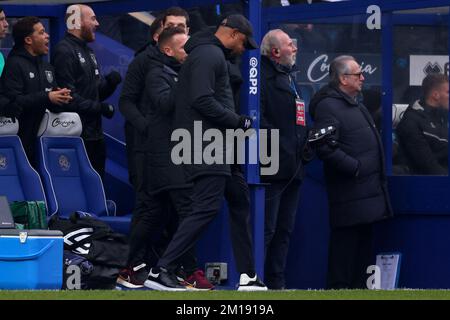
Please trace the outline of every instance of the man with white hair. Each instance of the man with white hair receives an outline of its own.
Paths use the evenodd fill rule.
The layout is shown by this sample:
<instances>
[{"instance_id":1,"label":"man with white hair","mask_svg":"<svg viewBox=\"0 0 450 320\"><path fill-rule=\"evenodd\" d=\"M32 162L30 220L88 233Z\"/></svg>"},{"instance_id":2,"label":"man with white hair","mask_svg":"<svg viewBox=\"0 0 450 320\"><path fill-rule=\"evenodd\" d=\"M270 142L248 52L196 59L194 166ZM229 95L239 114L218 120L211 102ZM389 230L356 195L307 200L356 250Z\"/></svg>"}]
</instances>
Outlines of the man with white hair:
<instances>
[{"instance_id":1,"label":"man with white hair","mask_svg":"<svg viewBox=\"0 0 450 320\"><path fill-rule=\"evenodd\" d=\"M101 76L99 66L93 50L87 44L94 41L96 29L99 25L93 10L87 5L76 4L68 7L66 15L67 34L56 46L51 59L56 71L56 79L61 86L69 88L72 92L73 100L67 106L65 110L79 113L83 127L82 135L88 156L92 165L102 178L105 170L106 148L103 136L102 123L102 115L110 120L114 114L114 107L110 104L103 101L113 94L117 86L122 81L119 72L113 71L104 77Z\"/></svg>"},{"instance_id":2,"label":"man with white hair","mask_svg":"<svg viewBox=\"0 0 450 320\"><path fill-rule=\"evenodd\" d=\"M284 275L289 245L290 236L294 228L300 193L300 188L303 175L303 159L305 154L303 151L306 144L308 130L305 115L305 104L296 85L293 75L297 52L297 48L292 39L279 28L268 32L264 37L261 44L261 128L272 130L279 130L280 140L279 152L280 164L279 171L274 175L261 177L262 182L270 183L266 188L265 211L265 281L269 289L285 289L285 275Z\"/></svg>"}]
</instances>

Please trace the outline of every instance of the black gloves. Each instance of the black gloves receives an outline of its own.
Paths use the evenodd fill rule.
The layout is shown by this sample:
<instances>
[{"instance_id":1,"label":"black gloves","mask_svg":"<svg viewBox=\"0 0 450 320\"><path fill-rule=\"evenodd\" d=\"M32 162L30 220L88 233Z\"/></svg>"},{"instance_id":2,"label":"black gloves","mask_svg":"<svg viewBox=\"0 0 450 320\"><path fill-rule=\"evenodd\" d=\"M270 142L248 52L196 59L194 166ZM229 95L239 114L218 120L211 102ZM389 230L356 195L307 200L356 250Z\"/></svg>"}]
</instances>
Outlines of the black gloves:
<instances>
[{"instance_id":1,"label":"black gloves","mask_svg":"<svg viewBox=\"0 0 450 320\"><path fill-rule=\"evenodd\" d=\"M238 124L238 128L242 128L240 129L246 130L252 127L252 122L253 122L252 118L246 115L241 115Z\"/></svg>"},{"instance_id":2,"label":"black gloves","mask_svg":"<svg viewBox=\"0 0 450 320\"><path fill-rule=\"evenodd\" d=\"M108 103L101 103L101 112L103 116L109 119L110 119L113 117L115 110L114 106Z\"/></svg>"},{"instance_id":3,"label":"black gloves","mask_svg":"<svg viewBox=\"0 0 450 320\"><path fill-rule=\"evenodd\" d=\"M121 83L122 79L121 74L116 71L112 71L107 75L105 77L106 81L107 79L108 84L113 85L111 86L116 86Z\"/></svg>"}]
</instances>

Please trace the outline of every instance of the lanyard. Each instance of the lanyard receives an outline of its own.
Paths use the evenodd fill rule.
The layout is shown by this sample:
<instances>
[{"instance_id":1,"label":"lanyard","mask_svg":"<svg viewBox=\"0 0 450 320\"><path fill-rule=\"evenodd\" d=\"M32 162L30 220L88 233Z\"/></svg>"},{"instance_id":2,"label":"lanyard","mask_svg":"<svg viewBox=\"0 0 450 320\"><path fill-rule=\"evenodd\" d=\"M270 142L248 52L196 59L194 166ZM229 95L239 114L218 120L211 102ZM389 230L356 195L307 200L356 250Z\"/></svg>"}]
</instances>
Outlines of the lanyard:
<instances>
[{"instance_id":1,"label":"lanyard","mask_svg":"<svg viewBox=\"0 0 450 320\"><path fill-rule=\"evenodd\" d=\"M300 97L298 93L297 89L295 85L295 83L291 76L292 75L288 75L291 89L292 89L295 94L297 99L301 98Z\"/></svg>"}]
</instances>

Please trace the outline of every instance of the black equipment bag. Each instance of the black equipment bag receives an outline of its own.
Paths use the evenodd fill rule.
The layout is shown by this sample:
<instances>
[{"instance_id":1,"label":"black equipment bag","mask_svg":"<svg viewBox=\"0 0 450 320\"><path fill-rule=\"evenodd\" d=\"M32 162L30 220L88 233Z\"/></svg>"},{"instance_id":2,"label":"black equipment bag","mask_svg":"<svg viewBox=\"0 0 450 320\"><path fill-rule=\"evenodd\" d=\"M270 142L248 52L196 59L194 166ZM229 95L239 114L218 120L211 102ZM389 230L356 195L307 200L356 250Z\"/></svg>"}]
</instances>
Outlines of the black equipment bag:
<instances>
[{"instance_id":1,"label":"black equipment bag","mask_svg":"<svg viewBox=\"0 0 450 320\"><path fill-rule=\"evenodd\" d=\"M88 289L110 289L115 287L116 280L120 270L126 267L128 258L129 248L125 235L114 232L109 225L92 217L79 212L75 212L67 219L61 218L55 215L49 220L49 228L52 230L59 230L63 232L64 236L64 250L68 250L88 260L95 267L90 276Z\"/></svg>"}]
</instances>

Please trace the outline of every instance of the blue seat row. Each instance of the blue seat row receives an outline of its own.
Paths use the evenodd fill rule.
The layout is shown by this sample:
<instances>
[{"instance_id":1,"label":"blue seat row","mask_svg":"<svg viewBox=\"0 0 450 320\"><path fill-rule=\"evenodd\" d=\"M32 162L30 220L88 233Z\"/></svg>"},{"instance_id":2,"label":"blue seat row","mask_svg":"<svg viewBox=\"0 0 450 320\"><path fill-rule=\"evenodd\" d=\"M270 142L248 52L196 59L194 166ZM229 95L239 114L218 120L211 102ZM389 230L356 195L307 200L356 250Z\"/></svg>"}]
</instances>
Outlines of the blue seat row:
<instances>
[{"instance_id":1,"label":"blue seat row","mask_svg":"<svg viewBox=\"0 0 450 320\"><path fill-rule=\"evenodd\" d=\"M75 211L83 211L94 215L106 222L117 232L128 234L131 219L130 215L117 216L113 205L108 205L105 194L101 178L92 167L87 156L83 141L80 137L53 137L43 136L39 138L39 161L38 168L40 176L31 166L27 158L19 137L11 135L12 136L0 136L0 194L7 196L9 201L36 200L46 201L49 216L57 214L65 218Z\"/></svg>"}]
</instances>

